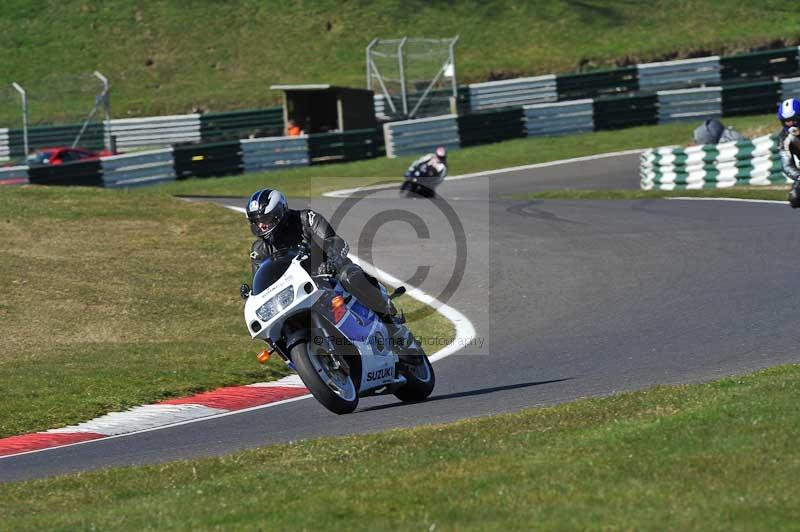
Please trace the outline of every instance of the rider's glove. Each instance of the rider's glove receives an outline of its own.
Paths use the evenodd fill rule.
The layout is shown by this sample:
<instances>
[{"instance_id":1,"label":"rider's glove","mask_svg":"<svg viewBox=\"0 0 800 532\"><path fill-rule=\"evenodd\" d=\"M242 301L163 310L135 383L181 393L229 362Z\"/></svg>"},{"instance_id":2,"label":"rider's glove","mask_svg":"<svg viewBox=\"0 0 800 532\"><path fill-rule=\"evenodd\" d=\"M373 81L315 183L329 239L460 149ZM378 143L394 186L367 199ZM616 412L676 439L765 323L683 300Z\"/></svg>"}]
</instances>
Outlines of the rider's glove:
<instances>
[{"instance_id":1,"label":"rider's glove","mask_svg":"<svg viewBox=\"0 0 800 532\"><path fill-rule=\"evenodd\" d=\"M251 287L247 284L245 283L240 286L240 295L243 300L246 300L249 296L251 292Z\"/></svg>"},{"instance_id":2,"label":"rider's glove","mask_svg":"<svg viewBox=\"0 0 800 532\"><path fill-rule=\"evenodd\" d=\"M338 261L333 257L326 257L325 261L322 262L318 267L318 274L323 275L335 275L338 270Z\"/></svg>"}]
</instances>

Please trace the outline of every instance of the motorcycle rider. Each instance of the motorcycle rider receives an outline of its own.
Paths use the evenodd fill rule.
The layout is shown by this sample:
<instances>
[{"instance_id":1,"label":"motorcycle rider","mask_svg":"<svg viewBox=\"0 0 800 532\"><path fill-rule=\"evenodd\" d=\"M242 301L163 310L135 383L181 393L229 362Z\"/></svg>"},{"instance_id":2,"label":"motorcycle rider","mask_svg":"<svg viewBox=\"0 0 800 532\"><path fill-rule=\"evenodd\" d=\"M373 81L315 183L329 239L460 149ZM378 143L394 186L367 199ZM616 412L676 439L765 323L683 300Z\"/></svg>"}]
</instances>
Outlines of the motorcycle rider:
<instances>
[{"instance_id":1,"label":"motorcycle rider","mask_svg":"<svg viewBox=\"0 0 800 532\"><path fill-rule=\"evenodd\" d=\"M252 233L257 237L251 247L250 257L253 275L262 262L271 256L303 243L307 244L310 250L311 265L317 268L316 274L327 274L335 276L346 290L360 302L374 311L386 325L393 345L399 346L403 355L416 355L420 345L407 327L377 280L351 261L347 256L349 249L348 243L338 235L322 215L312 210L290 210L284 194L277 190L264 188L257 191L251 195L246 208L246 213ZM246 283L239 288L243 299L249 297L251 289Z\"/></svg>"},{"instance_id":2,"label":"motorcycle rider","mask_svg":"<svg viewBox=\"0 0 800 532\"><path fill-rule=\"evenodd\" d=\"M777 115L783 127L780 133L778 143L780 160L783 173L793 182L789 195L789 202L793 209L800 207L800 168L798 168L796 157L800 158L800 100L793 98L786 99L779 105Z\"/></svg>"},{"instance_id":3,"label":"motorcycle rider","mask_svg":"<svg viewBox=\"0 0 800 532\"><path fill-rule=\"evenodd\" d=\"M425 175L429 177L437 177L438 179L434 186L438 185L447 175L447 149L443 146L438 146L434 152L424 155L412 163L407 171L407 175L414 175L415 171L420 173L416 175Z\"/></svg>"}]
</instances>

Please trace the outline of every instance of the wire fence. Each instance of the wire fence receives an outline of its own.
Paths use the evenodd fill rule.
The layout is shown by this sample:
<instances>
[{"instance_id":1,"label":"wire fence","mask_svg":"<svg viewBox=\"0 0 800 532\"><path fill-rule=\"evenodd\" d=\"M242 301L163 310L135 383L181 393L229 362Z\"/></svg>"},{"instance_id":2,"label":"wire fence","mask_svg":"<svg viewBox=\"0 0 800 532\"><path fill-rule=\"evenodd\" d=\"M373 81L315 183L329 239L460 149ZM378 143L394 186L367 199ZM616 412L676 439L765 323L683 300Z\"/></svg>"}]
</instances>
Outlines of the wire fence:
<instances>
[{"instance_id":1,"label":"wire fence","mask_svg":"<svg viewBox=\"0 0 800 532\"><path fill-rule=\"evenodd\" d=\"M91 72L71 75L50 75L42 78L30 80L19 79L13 80L25 90L27 98L28 122L30 126L50 124L81 123L88 117L104 88L103 83ZM9 83L0 93L0 127L22 127L22 110L20 94ZM103 120L102 112L96 119Z\"/></svg>"},{"instance_id":2,"label":"wire fence","mask_svg":"<svg viewBox=\"0 0 800 532\"><path fill-rule=\"evenodd\" d=\"M455 89L455 68L454 47L458 37L451 39L405 38L399 39L375 39L367 48L368 87L384 96L385 112L386 116L403 117L425 116L449 110L449 99Z\"/></svg>"}]
</instances>

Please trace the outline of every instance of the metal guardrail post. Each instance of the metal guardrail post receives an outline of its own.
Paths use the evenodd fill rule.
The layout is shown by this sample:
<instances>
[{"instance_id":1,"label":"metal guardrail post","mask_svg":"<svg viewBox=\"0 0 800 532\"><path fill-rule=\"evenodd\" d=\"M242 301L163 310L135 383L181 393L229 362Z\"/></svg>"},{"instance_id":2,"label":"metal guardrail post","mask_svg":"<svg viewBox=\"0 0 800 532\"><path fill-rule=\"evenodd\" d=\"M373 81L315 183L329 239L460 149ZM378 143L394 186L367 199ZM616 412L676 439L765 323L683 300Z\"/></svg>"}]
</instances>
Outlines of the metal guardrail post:
<instances>
[{"instance_id":1,"label":"metal guardrail post","mask_svg":"<svg viewBox=\"0 0 800 532\"><path fill-rule=\"evenodd\" d=\"M108 80L105 76L98 71L94 71L94 76L98 78L103 83L104 89L102 94L105 118L106 133L108 137L108 143L105 147L113 153L116 153L116 143L112 134L110 113L109 88L110 88Z\"/></svg>"},{"instance_id":2,"label":"metal guardrail post","mask_svg":"<svg viewBox=\"0 0 800 532\"><path fill-rule=\"evenodd\" d=\"M384 97L385 102L388 104L392 112L392 113L396 114L397 112L396 108L390 94L383 81L379 76L378 80L382 90ZM373 63L374 70L379 73L376 68Z\"/></svg>"},{"instance_id":3,"label":"metal guardrail post","mask_svg":"<svg viewBox=\"0 0 800 532\"><path fill-rule=\"evenodd\" d=\"M418 100L415 106L409 115L408 114L409 118L413 118L418 110L433 87L439 79L445 72L446 66L443 66L439 71L434 78L426 88L422 95Z\"/></svg>"},{"instance_id":4,"label":"metal guardrail post","mask_svg":"<svg viewBox=\"0 0 800 532\"><path fill-rule=\"evenodd\" d=\"M23 125L23 130L24 152L26 158L29 154L28 135L28 118L27 97L26 92L22 86L15 82L13 82L12 85L14 89L18 91L21 96L22 105Z\"/></svg>"},{"instance_id":5,"label":"metal guardrail post","mask_svg":"<svg viewBox=\"0 0 800 532\"><path fill-rule=\"evenodd\" d=\"M457 98L458 94L458 90L456 72L455 57L454 48L458 41L461 36L457 35L452 41L449 46L450 60L450 64L452 68L452 73L453 73L451 81L452 83L452 97Z\"/></svg>"},{"instance_id":6,"label":"metal guardrail post","mask_svg":"<svg viewBox=\"0 0 800 532\"><path fill-rule=\"evenodd\" d=\"M408 39L405 35L398 46L399 68L401 88L401 92L403 107L403 111L405 115L408 115L408 108L406 86L404 67L404 62L403 49Z\"/></svg>"},{"instance_id":7,"label":"metal guardrail post","mask_svg":"<svg viewBox=\"0 0 800 532\"><path fill-rule=\"evenodd\" d=\"M76 147L80 141L90 122L97 112L99 106L102 104L108 120L109 117L108 100L108 81L103 75L96 71L93 74L100 79L103 84L103 90L99 96L95 98L95 102L92 109L83 123L81 129L71 145L72 149ZM104 146L109 147L109 146L105 144L105 137L104 139ZM108 124L110 127L110 119Z\"/></svg>"},{"instance_id":8,"label":"metal guardrail post","mask_svg":"<svg viewBox=\"0 0 800 532\"><path fill-rule=\"evenodd\" d=\"M378 38L374 38L369 44L366 49L366 67L367 89L372 91L372 62L370 53L372 48L379 40Z\"/></svg>"}]
</instances>

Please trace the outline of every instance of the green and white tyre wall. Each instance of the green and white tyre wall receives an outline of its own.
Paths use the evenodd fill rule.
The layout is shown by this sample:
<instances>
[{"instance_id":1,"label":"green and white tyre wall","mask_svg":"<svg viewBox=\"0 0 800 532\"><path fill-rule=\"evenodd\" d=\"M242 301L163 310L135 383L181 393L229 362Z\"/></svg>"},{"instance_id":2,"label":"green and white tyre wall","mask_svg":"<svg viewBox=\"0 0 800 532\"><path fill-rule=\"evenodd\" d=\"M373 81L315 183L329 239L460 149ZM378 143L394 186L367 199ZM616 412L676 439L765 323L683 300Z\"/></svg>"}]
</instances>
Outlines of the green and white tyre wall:
<instances>
[{"instance_id":1,"label":"green and white tyre wall","mask_svg":"<svg viewBox=\"0 0 800 532\"><path fill-rule=\"evenodd\" d=\"M790 182L782 172L777 151L777 135L770 135L751 140L687 147L666 147L650 149L642 153L640 168L641 188L645 190L671 190L713 188L720 188L745 185L759 186L782 185Z\"/></svg>"}]
</instances>

